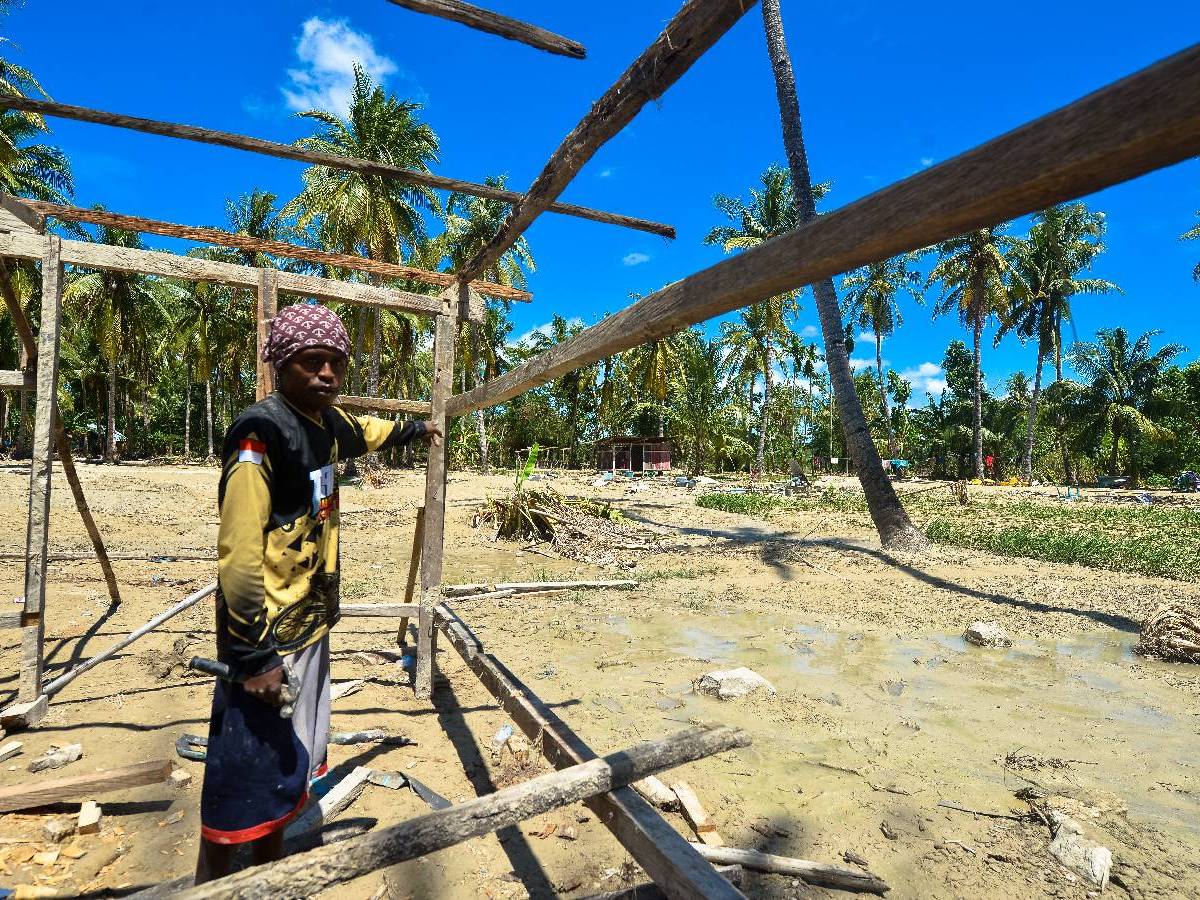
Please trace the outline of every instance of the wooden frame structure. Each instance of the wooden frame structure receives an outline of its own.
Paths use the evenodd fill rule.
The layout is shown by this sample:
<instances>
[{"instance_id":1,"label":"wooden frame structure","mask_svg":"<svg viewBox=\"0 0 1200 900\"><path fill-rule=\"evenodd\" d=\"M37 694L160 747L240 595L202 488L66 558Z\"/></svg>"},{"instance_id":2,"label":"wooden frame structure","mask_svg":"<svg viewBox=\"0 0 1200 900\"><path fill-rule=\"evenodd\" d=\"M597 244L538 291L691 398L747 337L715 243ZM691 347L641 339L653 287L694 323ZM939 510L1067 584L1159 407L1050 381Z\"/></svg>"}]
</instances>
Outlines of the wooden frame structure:
<instances>
[{"instance_id":1,"label":"wooden frame structure","mask_svg":"<svg viewBox=\"0 0 1200 900\"><path fill-rule=\"evenodd\" d=\"M556 199L589 159L650 101L658 97L755 4L752 0L687 0L659 37L592 108L554 154L526 194L518 194L341 157L325 157L239 135L6 96L0 105L355 170L503 199L513 207L493 240L455 273L442 273L438 297L167 254L82 243L39 234L31 221L44 213L80 218L80 211L44 208L9 211L25 226L0 232L0 256L42 260L44 287L36 385L38 403L30 489L25 604L18 623L23 629L22 715L32 722L47 703L40 680L51 447L64 264L214 281L257 290L260 344L281 292L431 315L435 318L434 369L429 405L379 398L342 398L349 406L428 414L438 424L502 402L591 362L718 315L858 266L1083 195L1200 154L1200 46L1194 46L1001 137L657 291L533 359L463 394L450 396L458 321L477 317L481 305L475 280L544 212L559 212L645 230L646 221L566 207ZM418 617L418 657L414 685L421 698L433 693L436 633L440 631L519 726L557 769L581 765L596 755L481 645L448 605L441 587L446 463L444 453L431 453L406 602L388 608L393 615ZM674 898L743 896L631 789L614 780L589 795L588 803L668 897ZM398 5L447 18L556 52L536 29L456 0L391 0ZM0 385L28 388L29 373L3 373ZM259 896L250 879L242 878L233 896ZM185 228L137 219L139 230ZM268 391L269 373L259 369L259 394ZM412 602L418 558L421 583L416 605Z\"/></svg>"}]
</instances>

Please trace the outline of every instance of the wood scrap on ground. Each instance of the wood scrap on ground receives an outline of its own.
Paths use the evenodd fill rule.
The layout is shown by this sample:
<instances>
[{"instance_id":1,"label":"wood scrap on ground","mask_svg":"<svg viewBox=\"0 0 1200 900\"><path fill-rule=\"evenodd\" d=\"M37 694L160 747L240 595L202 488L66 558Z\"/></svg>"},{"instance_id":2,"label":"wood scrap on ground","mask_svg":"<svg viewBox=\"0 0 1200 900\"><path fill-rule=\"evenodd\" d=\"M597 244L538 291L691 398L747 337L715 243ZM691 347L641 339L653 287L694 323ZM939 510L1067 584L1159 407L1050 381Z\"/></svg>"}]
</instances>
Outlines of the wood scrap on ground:
<instances>
[{"instance_id":1,"label":"wood scrap on ground","mask_svg":"<svg viewBox=\"0 0 1200 900\"><path fill-rule=\"evenodd\" d=\"M882 894L890 890L886 882L871 873L810 861L750 850L727 847L714 847L701 844L693 844L698 852L707 860L715 864L738 865L751 870L797 877L811 885L835 888L853 892Z\"/></svg>"},{"instance_id":2,"label":"wood scrap on ground","mask_svg":"<svg viewBox=\"0 0 1200 900\"><path fill-rule=\"evenodd\" d=\"M168 779L173 768L173 763L166 759L148 761L117 768L100 770L92 773L48 780L38 780L31 783L0 788L0 812L7 812L35 807L57 802L79 801L93 795L145 785L164 782Z\"/></svg>"}]
</instances>

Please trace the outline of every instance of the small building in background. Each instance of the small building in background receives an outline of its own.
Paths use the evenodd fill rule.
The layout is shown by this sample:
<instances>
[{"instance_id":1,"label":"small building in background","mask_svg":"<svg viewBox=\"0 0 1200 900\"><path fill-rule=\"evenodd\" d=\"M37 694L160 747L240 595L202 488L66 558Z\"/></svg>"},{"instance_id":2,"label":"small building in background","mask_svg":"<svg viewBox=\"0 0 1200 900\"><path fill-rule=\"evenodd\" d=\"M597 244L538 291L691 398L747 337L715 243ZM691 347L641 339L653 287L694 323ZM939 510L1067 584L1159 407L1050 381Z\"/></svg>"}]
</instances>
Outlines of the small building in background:
<instances>
[{"instance_id":1,"label":"small building in background","mask_svg":"<svg viewBox=\"0 0 1200 900\"><path fill-rule=\"evenodd\" d=\"M664 472L671 470L671 439L663 437L624 436L608 438L596 442L596 467L601 471Z\"/></svg>"}]
</instances>

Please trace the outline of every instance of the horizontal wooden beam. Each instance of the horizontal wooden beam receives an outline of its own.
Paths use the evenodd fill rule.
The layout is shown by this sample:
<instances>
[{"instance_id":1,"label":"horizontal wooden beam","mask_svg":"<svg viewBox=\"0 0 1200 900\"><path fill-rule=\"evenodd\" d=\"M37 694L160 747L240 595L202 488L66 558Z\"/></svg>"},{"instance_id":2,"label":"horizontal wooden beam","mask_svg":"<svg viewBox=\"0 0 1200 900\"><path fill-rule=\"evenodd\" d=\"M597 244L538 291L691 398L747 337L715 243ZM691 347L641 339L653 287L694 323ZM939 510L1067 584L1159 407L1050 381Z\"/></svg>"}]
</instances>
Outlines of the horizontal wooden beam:
<instances>
[{"instance_id":1,"label":"horizontal wooden beam","mask_svg":"<svg viewBox=\"0 0 1200 900\"><path fill-rule=\"evenodd\" d=\"M77 802L100 794L166 781L175 765L168 759L151 761L79 775L39 781L0 788L0 813L37 807L59 802Z\"/></svg>"},{"instance_id":2,"label":"horizontal wooden beam","mask_svg":"<svg viewBox=\"0 0 1200 900\"><path fill-rule=\"evenodd\" d=\"M35 373L31 371L13 370L0 370L0 390L32 390L36 387L35 378Z\"/></svg>"},{"instance_id":3,"label":"horizontal wooden beam","mask_svg":"<svg viewBox=\"0 0 1200 900\"><path fill-rule=\"evenodd\" d=\"M77 106L0 93L0 108L13 108L45 115L110 126L213 145L393 179L398 181L498 200L511 204L521 203L525 195L499 188L355 158L304 150L290 145L217 130L126 115ZM674 238L676 233L672 226L634 217L600 211L565 203L553 203L548 211Z\"/></svg>"},{"instance_id":4,"label":"horizontal wooden beam","mask_svg":"<svg viewBox=\"0 0 1200 900\"><path fill-rule=\"evenodd\" d=\"M655 292L497 378L448 400L447 415L458 416L501 402L599 359L671 334L712 317L864 265L1070 200L1200 154L1200 44L1188 49L989 142Z\"/></svg>"},{"instance_id":5,"label":"horizontal wooden beam","mask_svg":"<svg viewBox=\"0 0 1200 900\"><path fill-rule=\"evenodd\" d=\"M430 402L408 400L345 395L341 395L336 401L337 405L351 409L357 409L371 411L409 413L428 418L431 414L431 406Z\"/></svg>"},{"instance_id":6,"label":"horizontal wooden beam","mask_svg":"<svg viewBox=\"0 0 1200 900\"><path fill-rule=\"evenodd\" d=\"M718 874L708 862L630 786L591 797L584 802L670 898L714 898L718 900L734 900L744 895ZM556 769L563 769L597 757L590 747L560 718L486 650L467 625L444 603L436 608L436 620L455 649L524 734Z\"/></svg>"},{"instance_id":7,"label":"horizontal wooden beam","mask_svg":"<svg viewBox=\"0 0 1200 900\"><path fill-rule=\"evenodd\" d=\"M187 280L212 282L257 290L260 269L236 264L177 255L165 252L119 247L103 244L64 240L62 244L63 263L90 268L140 273ZM276 274L279 291L331 301L378 307L430 315L442 312L443 302L437 297L281 271ZM0 256L40 259L44 237L15 233L0 233Z\"/></svg>"},{"instance_id":8,"label":"horizontal wooden beam","mask_svg":"<svg viewBox=\"0 0 1200 900\"><path fill-rule=\"evenodd\" d=\"M457 0L389 0L394 4L416 12L428 14L459 23L478 30L523 43L547 52L583 60L586 56L586 50L583 45L542 28Z\"/></svg>"},{"instance_id":9,"label":"horizontal wooden beam","mask_svg":"<svg viewBox=\"0 0 1200 900\"><path fill-rule=\"evenodd\" d=\"M627 125L647 103L656 100L673 84L727 31L754 5L753 0L688 0L659 36L590 110L554 153L521 202L514 206L494 238L462 266L458 273L461 282L477 278L498 260L543 211L548 210L563 190L600 148Z\"/></svg>"},{"instance_id":10,"label":"horizontal wooden beam","mask_svg":"<svg viewBox=\"0 0 1200 900\"><path fill-rule=\"evenodd\" d=\"M341 615L345 617L415 617L419 611L419 604L379 603L369 604L341 604L339 608Z\"/></svg>"},{"instance_id":11,"label":"horizontal wooden beam","mask_svg":"<svg viewBox=\"0 0 1200 900\"><path fill-rule=\"evenodd\" d=\"M329 252L280 241L264 239L214 228L191 226L100 210L86 209L47 202L26 200L19 203L44 216L53 216L62 220L88 223L145 233L151 233L198 242L234 248L374 274L385 278L409 280L445 288L454 282L453 276L403 265L377 261L354 255ZM471 288L478 293L508 300L528 301L531 295L527 292L484 281L471 283Z\"/></svg>"},{"instance_id":12,"label":"horizontal wooden beam","mask_svg":"<svg viewBox=\"0 0 1200 900\"><path fill-rule=\"evenodd\" d=\"M16 219L19 225L30 230L41 233L45 228L45 218L31 209L23 202L0 190L0 212ZM0 230L10 230L3 215L0 215Z\"/></svg>"}]
</instances>

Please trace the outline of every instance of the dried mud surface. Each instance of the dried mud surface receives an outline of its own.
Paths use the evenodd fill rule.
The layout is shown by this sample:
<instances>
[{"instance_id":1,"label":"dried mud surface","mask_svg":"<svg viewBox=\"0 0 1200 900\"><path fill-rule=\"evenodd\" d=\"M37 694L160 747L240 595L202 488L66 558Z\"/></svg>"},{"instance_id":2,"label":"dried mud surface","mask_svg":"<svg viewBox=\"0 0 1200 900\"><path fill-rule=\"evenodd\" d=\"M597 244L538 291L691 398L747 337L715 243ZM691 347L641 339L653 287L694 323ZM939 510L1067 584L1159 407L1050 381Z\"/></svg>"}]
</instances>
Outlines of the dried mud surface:
<instances>
[{"instance_id":1,"label":"dried mud surface","mask_svg":"<svg viewBox=\"0 0 1200 900\"><path fill-rule=\"evenodd\" d=\"M753 747L665 774L692 785L727 843L833 863L855 854L892 885L891 897L1086 897L1090 888L1053 861L1044 824L975 815L939 806L941 800L982 812L1024 814L1014 793L1033 782L1114 854L1112 897L1159 898L1200 896L1200 669L1148 662L1132 655L1138 623L1162 602L1197 599L1196 585L938 548L919 554L884 554L872 534L829 513L796 514L769 522L698 508L686 491L662 483L630 494L626 484L594 489L582 478L555 478L558 491L607 497L658 536L662 552L641 556L634 568L607 569L519 550L469 526L474 502L510 489L511 477L451 473L446 582L637 577L639 590L578 592L550 598L456 603L456 608L491 650L601 753L698 722L728 722L749 730ZM205 732L211 686L172 662L210 647L212 612L206 601L63 690L40 727L20 735L24 753L0 764L0 786L174 755L178 735ZM433 707L414 699L403 670L356 651L395 649L395 624L387 619L345 619L334 634L334 679L366 678L363 689L334 703L335 730L387 729L418 742L411 747L332 746L330 763L409 772L455 802L528 777L542 766L491 750L491 736L509 720L450 648L438 654L445 678ZM330 890L329 897L583 897L640 880L628 853L579 805ZM195 861L201 764L177 760L195 778L186 787L151 786L99 797L105 816L101 834L78 837L54 863L34 863L48 817L68 817L77 807L0 816L0 884L45 883L70 896L112 896L187 873ZM212 552L216 535L215 468L80 466L88 496L113 553L163 555ZM214 561L117 560L125 603L112 609L94 560L52 564L47 613L48 671L54 675L103 648L213 577ZM424 474L404 471L377 489L342 488L344 602L394 601L402 594ZM751 666L778 686L777 697L725 703L693 694L690 682L708 670ZM411 792L370 786L343 816L395 823L427 809ZM22 550L27 474L17 465L0 467L0 514L12 523L0 551ZM52 551L87 550L87 541L59 472L53 504ZM24 766L52 744L83 743L84 758L59 771L30 776ZM750 897L833 896L783 877L747 875ZM978 618L1000 624L1015 640L1008 651L968 647L959 635ZM19 653L16 631L0 634L0 700L15 692ZM22 563L0 560L0 604L21 593ZM681 817L666 815L682 833L691 834Z\"/></svg>"}]
</instances>

